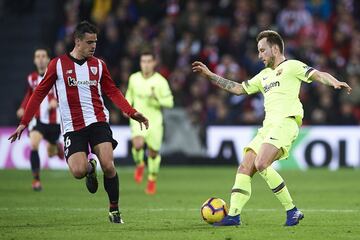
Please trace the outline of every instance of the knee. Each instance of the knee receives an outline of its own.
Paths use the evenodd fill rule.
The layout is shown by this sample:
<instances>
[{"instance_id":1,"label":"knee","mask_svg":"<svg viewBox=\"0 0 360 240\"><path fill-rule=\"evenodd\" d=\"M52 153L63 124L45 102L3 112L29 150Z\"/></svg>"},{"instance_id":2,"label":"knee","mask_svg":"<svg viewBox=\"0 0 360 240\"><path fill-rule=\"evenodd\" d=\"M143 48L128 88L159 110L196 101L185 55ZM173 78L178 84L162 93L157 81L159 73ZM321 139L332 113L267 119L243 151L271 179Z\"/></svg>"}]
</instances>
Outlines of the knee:
<instances>
[{"instance_id":1,"label":"knee","mask_svg":"<svg viewBox=\"0 0 360 240\"><path fill-rule=\"evenodd\" d=\"M255 167L257 170L257 171L261 172L266 169L266 168L270 165L265 162L266 161L261 161L261 158L259 161L255 161Z\"/></svg>"},{"instance_id":2,"label":"knee","mask_svg":"<svg viewBox=\"0 0 360 240\"><path fill-rule=\"evenodd\" d=\"M238 168L238 173L245 173L249 171L249 170L242 162Z\"/></svg>"},{"instance_id":3,"label":"knee","mask_svg":"<svg viewBox=\"0 0 360 240\"><path fill-rule=\"evenodd\" d=\"M253 176L256 171L257 170L253 168L255 167L251 167L244 165L246 164L241 163L239 167L238 168L238 173L247 174L245 175Z\"/></svg>"},{"instance_id":4,"label":"knee","mask_svg":"<svg viewBox=\"0 0 360 240\"><path fill-rule=\"evenodd\" d=\"M107 177L111 177L115 176L116 172L115 166L114 166L113 162L109 162L111 163L103 164L102 165L102 169L104 173L105 176Z\"/></svg>"},{"instance_id":5,"label":"knee","mask_svg":"<svg viewBox=\"0 0 360 240\"><path fill-rule=\"evenodd\" d=\"M49 157L53 157L53 156L57 155L57 146L55 145L49 145L47 149L48 155Z\"/></svg>"},{"instance_id":6,"label":"knee","mask_svg":"<svg viewBox=\"0 0 360 240\"><path fill-rule=\"evenodd\" d=\"M144 146L144 142L143 138L139 137L135 137L132 141L133 146L137 151L141 150Z\"/></svg>"},{"instance_id":7,"label":"knee","mask_svg":"<svg viewBox=\"0 0 360 240\"><path fill-rule=\"evenodd\" d=\"M35 141L37 142L33 141L30 143L31 150L36 150L36 152L39 148L39 142Z\"/></svg>"},{"instance_id":8,"label":"knee","mask_svg":"<svg viewBox=\"0 0 360 240\"><path fill-rule=\"evenodd\" d=\"M82 168L76 167L72 168L71 167L71 172L73 176L77 179L81 179L85 177L87 173L87 170Z\"/></svg>"},{"instance_id":9,"label":"knee","mask_svg":"<svg viewBox=\"0 0 360 240\"><path fill-rule=\"evenodd\" d=\"M151 150L149 152L149 157L153 158L157 157L158 153L157 151Z\"/></svg>"},{"instance_id":10,"label":"knee","mask_svg":"<svg viewBox=\"0 0 360 240\"><path fill-rule=\"evenodd\" d=\"M140 143L136 143L132 145L134 146L134 147L136 151L137 151L141 150L144 146L144 145Z\"/></svg>"}]
</instances>

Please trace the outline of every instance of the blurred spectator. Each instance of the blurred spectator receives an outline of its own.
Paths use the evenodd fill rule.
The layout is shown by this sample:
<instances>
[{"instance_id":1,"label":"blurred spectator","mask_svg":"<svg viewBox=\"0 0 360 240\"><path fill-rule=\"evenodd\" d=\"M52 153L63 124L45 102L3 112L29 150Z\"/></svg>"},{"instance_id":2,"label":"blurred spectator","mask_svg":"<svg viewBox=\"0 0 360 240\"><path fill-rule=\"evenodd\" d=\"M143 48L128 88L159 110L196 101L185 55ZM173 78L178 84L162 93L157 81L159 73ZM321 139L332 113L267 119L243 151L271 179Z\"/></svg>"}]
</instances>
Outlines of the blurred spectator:
<instances>
[{"instance_id":1,"label":"blurred spectator","mask_svg":"<svg viewBox=\"0 0 360 240\"><path fill-rule=\"evenodd\" d=\"M281 33L286 37L291 37L293 38L298 36L300 32L305 32L307 28L311 27L312 21L312 17L308 11L306 11L304 1L302 0L289 0L287 4L286 8L281 11L278 17L278 22Z\"/></svg>"},{"instance_id":2,"label":"blurred spectator","mask_svg":"<svg viewBox=\"0 0 360 240\"><path fill-rule=\"evenodd\" d=\"M116 85L125 92L129 75L138 69L138 53L145 48L150 48L154 51L158 64L158 71L167 78L174 95L175 106L186 109L192 122L201 132L206 124L238 124L247 125L260 124L264 116L263 101L261 94L247 97L231 95L212 86L206 79L191 73L191 61L198 60L206 62L211 70L227 78L240 82L250 78L259 72L263 67L263 63L258 60L257 45L255 39L258 32L267 29L278 30L284 36L286 57L298 59L319 70L329 71L341 80L347 81L353 88L353 92L350 96L343 92L337 92L330 88L317 83L303 84L300 94L305 113L304 124L360 124L360 15L359 2L352 0L289 0L285 1L267 0L233 0L205 1L191 0L187 1L175 0L107 0L103 1L93 0L66 0L64 4L64 21L58 32L58 39L54 46L54 52L58 55L63 54L68 49L74 28L83 17L88 17L98 25L100 32L96 55L106 60ZM110 106L111 122L117 124L127 123L118 110Z\"/></svg>"}]
</instances>

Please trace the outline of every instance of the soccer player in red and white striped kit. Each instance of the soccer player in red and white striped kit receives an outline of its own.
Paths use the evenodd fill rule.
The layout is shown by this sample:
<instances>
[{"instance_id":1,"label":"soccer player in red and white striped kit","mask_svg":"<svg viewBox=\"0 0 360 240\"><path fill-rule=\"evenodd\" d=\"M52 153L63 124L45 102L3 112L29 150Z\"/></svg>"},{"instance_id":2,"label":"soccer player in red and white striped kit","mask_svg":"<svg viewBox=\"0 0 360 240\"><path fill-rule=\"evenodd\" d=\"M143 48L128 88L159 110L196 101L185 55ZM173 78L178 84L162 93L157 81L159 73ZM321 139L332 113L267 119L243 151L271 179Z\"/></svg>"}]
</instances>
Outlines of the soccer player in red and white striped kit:
<instances>
[{"instance_id":1,"label":"soccer player in red and white striped kit","mask_svg":"<svg viewBox=\"0 0 360 240\"><path fill-rule=\"evenodd\" d=\"M17 129L9 138L12 142L20 138L22 132L29 122L43 99L55 83L56 92L59 104L64 140L65 155L70 171L75 178L80 179L86 177L86 185L90 193L96 193L98 186L96 175L96 163L94 159L88 160L88 145L98 158L104 174L104 186L109 198L109 220L114 223L123 223L118 206L119 194L119 182L113 159L113 150L118 143L113 139L109 123L109 113L104 104L102 93L106 94L126 115L140 123L140 129L143 123L147 129L149 125L147 118L130 106L122 94L116 87L110 75L106 65L103 61L93 56L95 51L97 40L97 28L88 22L84 21L77 25L74 33L75 43L74 49L69 53L51 60L49 64L43 80L36 89L29 101L22 119Z\"/></svg>"},{"instance_id":2,"label":"soccer player in red and white striped kit","mask_svg":"<svg viewBox=\"0 0 360 240\"><path fill-rule=\"evenodd\" d=\"M31 150L30 159L32 174L33 176L32 187L34 191L40 191L42 188L40 180L40 160L38 151L39 145L42 139L45 139L48 143L47 150L49 158L50 157L57 155L62 159L64 158L64 153L63 148L59 140L61 131L60 126L60 117L57 100L55 95L54 88L52 88L40 105L35 115L28 128L29 132ZM49 54L46 48L39 47L34 50L34 63L36 70L29 74L27 79L28 85L26 93L20 107L17 111L17 115L20 119L22 117L27 104L35 89L40 83L42 80L50 60Z\"/></svg>"}]
</instances>

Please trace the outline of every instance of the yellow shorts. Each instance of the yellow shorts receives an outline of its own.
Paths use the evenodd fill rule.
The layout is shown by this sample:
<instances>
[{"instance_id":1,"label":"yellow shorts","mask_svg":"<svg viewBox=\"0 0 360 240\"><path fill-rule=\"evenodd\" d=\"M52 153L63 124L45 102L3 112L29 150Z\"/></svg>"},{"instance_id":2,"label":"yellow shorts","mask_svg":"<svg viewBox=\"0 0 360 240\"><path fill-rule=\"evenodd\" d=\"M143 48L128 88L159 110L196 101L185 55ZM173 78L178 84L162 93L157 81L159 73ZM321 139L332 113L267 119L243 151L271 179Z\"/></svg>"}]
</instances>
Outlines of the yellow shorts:
<instances>
[{"instance_id":1,"label":"yellow shorts","mask_svg":"<svg viewBox=\"0 0 360 240\"><path fill-rule=\"evenodd\" d=\"M137 122L135 123L130 125L132 138L139 136L143 137L148 147L156 151L160 150L163 138L163 134L164 128L162 125L158 126L150 125L148 130L147 128L147 131L143 125L143 130L140 130L140 126Z\"/></svg>"},{"instance_id":2,"label":"yellow shorts","mask_svg":"<svg viewBox=\"0 0 360 240\"><path fill-rule=\"evenodd\" d=\"M244 149L243 153L245 154L248 150L252 149L257 155L260 148L263 143L269 143L282 150L282 154L278 160L285 159L289 156L289 152L292 144L297 137L299 132L299 127L295 119L290 117L287 117L275 123L268 124L259 129L256 136L254 138Z\"/></svg>"}]
</instances>

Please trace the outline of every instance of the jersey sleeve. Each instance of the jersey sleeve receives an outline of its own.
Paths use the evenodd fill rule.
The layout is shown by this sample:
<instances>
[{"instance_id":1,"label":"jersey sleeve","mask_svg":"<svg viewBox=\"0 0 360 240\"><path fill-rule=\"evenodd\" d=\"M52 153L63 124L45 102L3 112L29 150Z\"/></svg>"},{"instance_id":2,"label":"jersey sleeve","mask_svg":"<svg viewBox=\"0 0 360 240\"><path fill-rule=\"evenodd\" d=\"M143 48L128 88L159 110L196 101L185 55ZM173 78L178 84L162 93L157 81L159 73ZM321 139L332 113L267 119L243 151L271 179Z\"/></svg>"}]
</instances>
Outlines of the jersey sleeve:
<instances>
[{"instance_id":1,"label":"jersey sleeve","mask_svg":"<svg viewBox=\"0 0 360 240\"><path fill-rule=\"evenodd\" d=\"M102 76L100 81L101 87L103 91L113 102L119 109L125 113L130 116L137 112L129 103L125 98L121 92L115 85L115 84L111 78L110 74L105 63L102 60L103 70Z\"/></svg>"},{"instance_id":2,"label":"jersey sleeve","mask_svg":"<svg viewBox=\"0 0 360 240\"><path fill-rule=\"evenodd\" d=\"M307 83L311 83L313 81L309 78L313 75L312 74L317 70L313 68L300 61L294 61L293 65L292 63L292 67L291 71L294 71L298 79Z\"/></svg>"},{"instance_id":3,"label":"jersey sleeve","mask_svg":"<svg viewBox=\"0 0 360 240\"><path fill-rule=\"evenodd\" d=\"M26 126L27 126L30 121L34 115L40 105L42 101L46 96L54 84L57 79L57 77L56 66L58 58L51 60L48 66L43 79L39 85L37 86L32 95L27 105L25 110L24 115L20 123Z\"/></svg>"},{"instance_id":4,"label":"jersey sleeve","mask_svg":"<svg viewBox=\"0 0 360 240\"><path fill-rule=\"evenodd\" d=\"M245 80L243 83L242 81L242 85L247 94L253 94L261 91L262 86L261 84L262 72L259 73L249 80Z\"/></svg>"},{"instance_id":5,"label":"jersey sleeve","mask_svg":"<svg viewBox=\"0 0 360 240\"><path fill-rule=\"evenodd\" d=\"M174 102L172 93L169 86L168 82L165 78L161 77L159 80L160 82L159 86L156 88L154 88L154 91L156 99L154 99L153 103L154 105L158 105L160 107L171 108L174 106Z\"/></svg>"}]
</instances>

